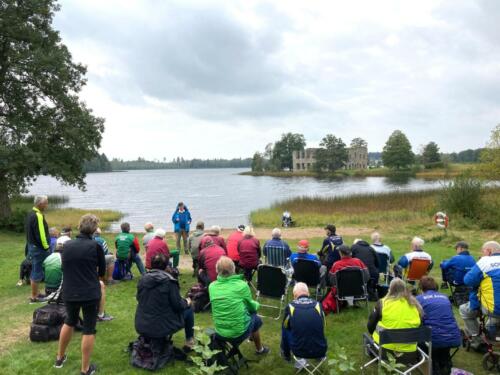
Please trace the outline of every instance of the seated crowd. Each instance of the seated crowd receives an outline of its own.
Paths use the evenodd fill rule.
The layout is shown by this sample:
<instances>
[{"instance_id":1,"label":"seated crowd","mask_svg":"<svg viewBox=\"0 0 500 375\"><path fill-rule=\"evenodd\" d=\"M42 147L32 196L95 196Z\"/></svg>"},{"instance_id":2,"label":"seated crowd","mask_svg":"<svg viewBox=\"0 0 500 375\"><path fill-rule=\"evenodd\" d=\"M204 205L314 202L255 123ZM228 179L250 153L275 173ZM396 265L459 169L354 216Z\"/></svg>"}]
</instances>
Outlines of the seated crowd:
<instances>
[{"instance_id":1,"label":"seated crowd","mask_svg":"<svg viewBox=\"0 0 500 375\"><path fill-rule=\"evenodd\" d=\"M424 242L419 236L412 239L410 252L402 256L394 266L394 274L381 281L389 284L386 296L379 294L381 265L393 263L395 259L390 248L382 243L380 233L371 234L372 244L357 238L351 247L345 244L334 225L326 225L326 237L318 255L312 254L308 240L299 240L296 252L292 252L279 227L272 230L271 237L262 247L252 227L240 225L225 241L218 226L212 226L205 234L203 222L197 222L195 231L183 242L192 259L193 275L207 289L216 338L237 347L247 339L254 343L256 356L269 353L269 347L264 345L261 330L263 322L258 313L260 305L253 297L251 288L254 274L261 263L283 268L293 289L293 299L285 308L281 337L281 355L288 362L294 358L297 369L307 366L309 359L323 359L326 355L325 314L356 303L339 304L337 299L339 274L345 270L359 270L367 292L366 298L377 302L370 314L364 339L367 345L378 346L380 329L416 328L424 325L432 328L432 366L434 374L449 374L452 366L450 350L460 345L461 337L449 297L438 292L438 283L426 274L433 266L432 256L423 250ZM54 227L40 237L39 214L47 203L46 198L35 200L34 212L27 220L28 242L26 258L31 262L32 303L60 297L66 306L67 316L60 335L55 367L62 368L67 358L66 350L79 319L79 313L83 313L81 374L94 374L97 368L90 361L96 330L96 322L114 319L104 311L106 284L114 284L117 267L124 267L125 280L133 277L131 267L135 263L141 275L137 284L135 329L158 353L171 344L172 336L183 328L185 335L185 351L190 351L195 344L194 333L195 317L192 300L181 296L177 268L165 239L166 231L147 222L142 240L145 251L145 267L142 260L139 239L131 232L129 223L121 223L121 232L115 237L115 251L113 255L98 227L98 219L93 215L83 215L79 224L79 233L73 240L70 228L63 228L60 235ZM483 315L487 320L488 335L495 336L500 313L500 244L492 240L482 246L482 258L476 263L468 251L468 244L461 240L455 245L456 255L440 264L444 282L451 288L463 287L470 291L470 297L459 310L472 344L477 346L481 343L478 319ZM312 272L317 272L320 288L328 287L325 298L312 298L309 293L310 286L300 280L296 271L302 262L310 262ZM402 363L413 363L418 355L417 345L429 351L422 343L383 344L383 351L392 353ZM418 288L422 293L415 297L414 280L407 278L416 259L424 261L425 271L418 279ZM38 294L38 282L45 280L46 296ZM25 279L25 263L21 268L20 283ZM37 246L45 250L44 257L37 253Z\"/></svg>"}]
</instances>

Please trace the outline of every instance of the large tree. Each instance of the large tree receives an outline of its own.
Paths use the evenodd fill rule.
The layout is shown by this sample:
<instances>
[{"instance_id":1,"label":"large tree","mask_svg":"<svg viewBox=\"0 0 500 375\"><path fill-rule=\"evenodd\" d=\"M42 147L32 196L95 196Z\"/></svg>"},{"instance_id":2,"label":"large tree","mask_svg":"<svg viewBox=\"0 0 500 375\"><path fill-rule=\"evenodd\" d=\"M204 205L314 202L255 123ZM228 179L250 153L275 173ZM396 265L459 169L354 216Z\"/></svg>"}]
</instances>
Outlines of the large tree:
<instances>
[{"instance_id":1,"label":"large tree","mask_svg":"<svg viewBox=\"0 0 500 375\"><path fill-rule=\"evenodd\" d=\"M91 111L79 100L78 95L85 83L86 67L73 62L69 51L61 41L59 34L52 26L54 14L59 8L55 0L3 0L0 4L0 218L8 217L11 213L9 198L23 191L40 174L52 175L63 182L83 188L85 175L82 164L97 155L104 129L103 120L93 116Z\"/></svg>"},{"instance_id":2,"label":"large tree","mask_svg":"<svg viewBox=\"0 0 500 375\"><path fill-rule=\"evenodd\" d=\"M407 168L413 164L414 160L414 155L412 151L412 147L408 139L402 131L396 129L391 135L387 141L383 149L382 155L382 159L383 163L386 167L394 169L398 169Z\"/></svg>"},{"instance_id":3,"label":"large tree","mask_svg":"<svg viewBox=\"0 0 500 375\"><path fill-rule=\"evenodd\" d=\"M491 179L496 180L500 180L500 124L498 124L492 131L490 139L485 149L481 153L480 159L481 163L480 165L480 169L485 177Z\"/></svg>"},{"instance_id":4,"label":"large tree","mask_svg":"<svg viewBox=\"0 0 500 375\"><path fill-rule=\"evenodd\" d=\"M345 166L345 165L348 160L348 154L346 146L342 139L338 138L331 134L328 134L323 138L319 148L316 152L316 162L313 168L318 172L333 172Z\"/></svg>"},{"instance_id":5,"label":"large tree","mask_svg":"<svg viewBox=\"0 0 500 375\"><path fill-rule=\"evenodd\" d=\"M437 144L435 142L431 142L424 146L424 148L422 154L422 163L427 167L431 167L433 164L438 163L441 161L441 156L439 152L439 148Z\"/></svg>"},{"instance_id":6,"label":"large tree","mask_svg":"<svg viewBox=\"0 0 500 375\"><path fill-rule=\"evenodd\" d=\"M306 144L305 140L304 135L296 133L287 133L282 135L281 139L275 143L272 153L272 163L274 167L280 170L287 169L292 170L293 162L293 152L303 150Z\"/></svg>"},{"instance_id":7,"label":"large tree","mask_svg":"<svg viewBox=\"0 0 500 375\"><path fill-rule=\"evenodd\" d=\"M350 146L351 147L367 147L367 142L363 139L358 137L353 139L352 140Z\"/></svg>"}]
</instances>

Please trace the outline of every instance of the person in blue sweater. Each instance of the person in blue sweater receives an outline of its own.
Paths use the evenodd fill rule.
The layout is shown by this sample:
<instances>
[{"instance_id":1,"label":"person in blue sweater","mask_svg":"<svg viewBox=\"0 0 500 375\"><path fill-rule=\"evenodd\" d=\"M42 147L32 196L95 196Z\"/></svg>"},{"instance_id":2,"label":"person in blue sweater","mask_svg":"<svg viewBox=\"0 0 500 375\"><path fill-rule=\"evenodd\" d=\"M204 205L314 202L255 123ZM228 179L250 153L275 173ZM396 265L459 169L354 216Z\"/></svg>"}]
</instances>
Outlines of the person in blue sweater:
<instances>
[{"instance_id":1,"label":"person in blue sweater","mask_svg":"<svg viewBox=\"0 0 500 375\"><path fill-rule=\"evenodd\" d=\"M292 253L288 244L288 243L281 239L282 234L280 228L274 228L272 231L272 239L266 242L263 248L263 253L266 259L266 263L275 266L281 267L285 267L288 265L288 261Z\"/></svg>"},{"instance_id":2,"label":"person in blue sweater","mask_svg":"<svg viewBox=\"0 0 500 375\"><path fill-rule=\"evenodd\" d=\"M190 228L191 221L192 221L190 212L183 202L179 202L172 216L172 221L174 225L174 230L176 237L176 249L180 251L181 249L181 236L183 240L183 245L185 254L188 254L188 244L187 244Z\"/></svg>"},{"instance_id":3,"label":"person in blue sweater","mask_svg":"<svg viewBox=\"0 0 500 375\"><path fill-rule=\"evenodd\" d=\"M335 262L341 259L338 249L339 246L343 245L343 241L342 237L336 234L336 227L332 224L328 224L325 228L327 238L324 239L321 250L318 252L318 256L322 259L322 262L326 267L329 271Z\"/></svg>"},{"instance_id":4,"label":"person in blue sweater","mask_svg":"<svg viewBox=\"0 0 500 375\"><path fill-rule=\"evenodd\" d=\"M298 241L297 253L293 253L290 257L290 262L293 268L299 259L303 259L315 262L316 263L320 273L320 280L322 288L325 284L326 280L327 269L326 266L322 265L319 259L316 255L309 253L309 241L305 240Z\"/></svg>"},{"instance_id":5,"label":"person in blue sweater","mask_svg":"<svg viewBox=\"0 0 500 375\"><path fill-rule=\"evenodd\" d=\"M442 282L441 289L448 289L448 283L452 284L455 286L460 286L464 285L464 277L467 272L471 270L476 263L474 258L470 255L468 242L460 241L455 245L457 255L453 256L451 259L442 261L440 265L442 273Z\"/></svg>"},{"instance_id":6,"label":"person in blue sweater","mask_svg":"<svg viewBox=\"0 0 500 375\"><path fill-rule=\"evenodd\" d=\"M424 276L420 281L420 288L423 293L417 296L417 300L420 304L424 313L422 324L431 327L432 331L432 374L437 375L450 374L452 366L450 354L450 349L461 346L461 334L458 326L453 314L452 306L447 295L437 292L438 286L433 277Z\"/></svg>"},{"instance_id":7,"label":"person in blue sweater","mask_svg":"<svg viewBox=\"0 0 500 375\"><path fill-rule=\"evenodd\" d=\"M289 362L292 353L300 359L296 364L296 368L302 368L307 365L306 359L315 359L325 357L327 349L327 341L324 333L325 323L325 317L320 303L314 299L309 297L309 289L305 283L298 282L293 289L294 300L286 307L282 328L281 352L284 359Z\"/></svg>"}]
</instances>

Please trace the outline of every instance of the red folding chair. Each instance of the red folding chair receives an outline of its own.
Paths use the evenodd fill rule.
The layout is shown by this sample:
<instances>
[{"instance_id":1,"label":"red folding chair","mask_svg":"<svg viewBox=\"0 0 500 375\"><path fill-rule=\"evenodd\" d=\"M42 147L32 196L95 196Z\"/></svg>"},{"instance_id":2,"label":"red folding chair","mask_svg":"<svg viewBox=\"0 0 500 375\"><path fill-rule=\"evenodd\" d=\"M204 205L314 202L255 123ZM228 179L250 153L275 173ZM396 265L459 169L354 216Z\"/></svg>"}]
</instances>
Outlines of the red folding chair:
<instances>
[{"instance_id":1,"label":"red folding chair","mask_svg":"<svg viewBox=\"0 0 500 375\"><path fill-rule=\"evenodd\" d=\"M405 276L404 274L404 280L407 282L414 282L418 281L427 274L432 260L427 259L423 259L415 258L410 263Z\"/></svg>"}]
</instances>

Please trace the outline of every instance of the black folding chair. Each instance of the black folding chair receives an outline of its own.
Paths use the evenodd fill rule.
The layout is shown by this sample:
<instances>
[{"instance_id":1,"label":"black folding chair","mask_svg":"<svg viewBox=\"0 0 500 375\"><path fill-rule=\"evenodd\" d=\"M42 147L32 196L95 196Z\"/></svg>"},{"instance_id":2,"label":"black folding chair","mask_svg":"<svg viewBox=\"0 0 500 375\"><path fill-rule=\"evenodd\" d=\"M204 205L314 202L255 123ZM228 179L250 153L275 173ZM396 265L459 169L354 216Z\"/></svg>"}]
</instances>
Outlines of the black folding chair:
<instances>
[{"instance_id":1,"label":"black folding chair","mask_svg":"<svg viewBox=\"0 0 500 375\"><path fill-rule=\"evenodd\" d=\"M285 255L285 250L284 246L273 246L265 245L266 255L266 264L272 265L272 266L288 268L289 264L289 260Z\"/></svg>"},{"instance_id":2,"label":"black folding chair","mask_svg":"<svg viewBox=\"0 0 500 375\"><path fill-rule=\"evenodd\" d=\"M321 293L321 283L320 270L318 265L316 261L304 259L297 259L297 262L293 265L294 273L293 278L298 282L303 282L310 288L314 288L316 295L316 299L318 299Z\"/></svg>"},{"instance_id":3,"label":"black folding chair","mask_svg":"<svg viewBox=\"0 0 500 375\"><path fill-rule=\"evenodd\" d=\"M347 267L335 273L336 290L336 312L340 313L340 301L360 301L364 300L368 311L368 295L367 288L362 269L353 267Z\"/></svg>"},{"instance_id":4,"label":"black folding chair","mask_svg":"<svg viewBox=\"0 0 500 375\"><path fill-rule=\"evenodd\" d=\"M379 266L379 274L383 274L384 280L384 284L388 284L389 280L389 269L390 271L389 262L389 256L386 254L380 253L376 253L377 255Z\"/></svg>"},{"instance_id":5,"label":"black folding chair","mask_svg":"<svg viewBox=\"0 0 500 375\"><path fill-rule=\"evenodd\" d=\"M366 334L364 336L365 353L370 354L375 357L361 367L361 372L364 373L364 370L373 363L378 362L378 373L381 373L381 368L388 369L393 373L404 375L410 374L426 362L427 362L427 374L432 375L432 345L431 328L427 326L422 326L418 328L400 329L388 329L378 328L379 340L379 344L375 343L371 337ZM412 364L404 370L392 367L384 358L383 345L390 344L413 344L416 343L425 343L428 348L428 354L417 345L417 352L419 356L419 360L416 364Z\"/></svg>"},{"instance_id":6,"label":"black folding chair","mask_svg":"<svg viewBox=\"0 0 500 375\"><path fill-rule=\"evenodd\" d=\"M258 301L260 297L272 298L281 300L279 306L261 304L261 306L279 310L278 316L274 318L275 320L279 319L283 310L287 303L288 285L289 285L287 276L283 268L269 265L259 265L257 272L257 285L256 300Z\"/></svg>"}]
</instances>

